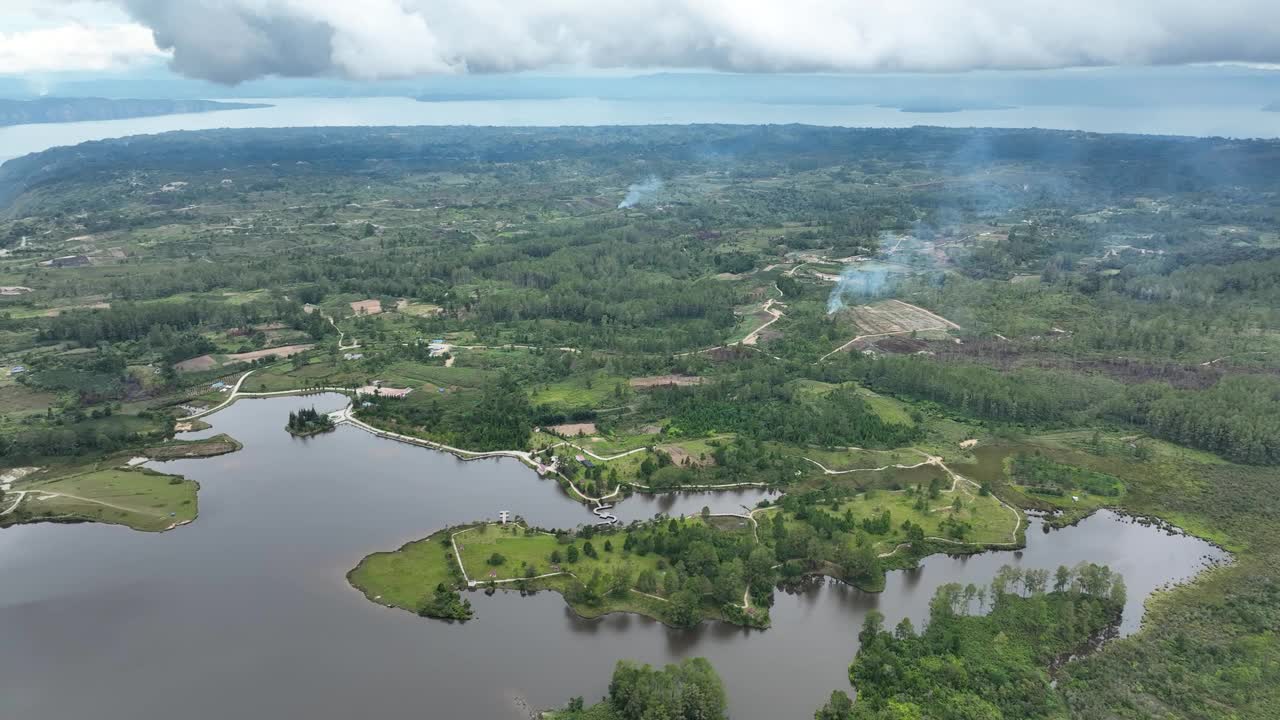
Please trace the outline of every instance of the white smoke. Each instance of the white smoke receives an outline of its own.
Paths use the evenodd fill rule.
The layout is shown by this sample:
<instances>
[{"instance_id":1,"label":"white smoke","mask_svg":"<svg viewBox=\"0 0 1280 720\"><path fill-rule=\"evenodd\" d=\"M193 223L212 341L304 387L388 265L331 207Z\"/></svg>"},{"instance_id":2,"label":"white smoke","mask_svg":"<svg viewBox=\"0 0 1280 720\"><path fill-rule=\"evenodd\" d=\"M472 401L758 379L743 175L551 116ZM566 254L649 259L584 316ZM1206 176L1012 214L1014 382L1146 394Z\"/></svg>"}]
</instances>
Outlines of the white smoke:
<instances>
[{"instance_id":1,"label":"white smoke","mask_svg":"<svg viewBox=\"0 0 1280 720\"><path fill-rule=\"evenodd\" d=\"M658 192L663 186L663 181L659 178L655 176L650 176L642 182L631 184L624 198L618 205L618 209L630 208L646 200L654 194Z\"/></svg>"},{"instance_id":2,"label":"white smoke","mask_svg":"<svg viewBox=\"0 0 1280 720\"><path fill-rule=\"evenodd\" d=\"M153 31L157 47L172 52L174 68L191 76L232 83L272 74L291 76L332 75L366 79L404 77L427 73L494 72L563 67L629 68L694 68L749 72L872 71L949 71L1230 61L1280 63L1280 3L1270 0L1074 0L897 0L893 2L827 0L451 0L111 0Z\"/></svg>"},{"instance_id":3,"label":"white smoke","mask_svg":"<svg viewBox=\"0 0 1280 720\"><path fill-rule=\"evenodd\" d=\"M879 297L889 292L891 283L891 268L878 262L866 262L848 266L842 272L835 286L829 295L827 306L827 314L833 314L845 308L848 300L863 300Z\"/></svg>"}]
</instances>

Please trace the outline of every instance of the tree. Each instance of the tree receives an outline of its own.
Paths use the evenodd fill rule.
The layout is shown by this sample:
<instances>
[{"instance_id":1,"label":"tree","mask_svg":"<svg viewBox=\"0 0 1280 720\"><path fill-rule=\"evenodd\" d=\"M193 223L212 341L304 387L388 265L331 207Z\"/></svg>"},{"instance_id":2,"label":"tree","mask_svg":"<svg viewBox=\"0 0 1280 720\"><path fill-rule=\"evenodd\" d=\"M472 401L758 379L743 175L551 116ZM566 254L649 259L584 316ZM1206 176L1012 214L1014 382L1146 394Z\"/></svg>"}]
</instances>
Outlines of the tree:
<instances>
[{"instance_id":1,"label":"tree","mask_svg":"<svg viewBox=\"0 0 1280 720\"><path fill-rule=\"evenodd\" d=\"M506 558L498 552L494 552L487 560L487 563L492 566L500 566L506 562Z\"/></svg>"},{"instance_id":2,"label":"tree","mask_svg":"<svg viewBox=\"0 0 1280 720\"><path fill-rule=\"evenodd\" d=\"M1064 565L1059 565L1055 573L1054 592L1064 592L1069 588L1071 581L1071 571Z\"/></svg>"},{"instance_id":3,"label":"tree","mask_svg":"<svg viewBox=\"0 0 1280 720\"><path fill-rule=\"evenodd\" d=\"M734 603L741 602L741 594L745 584L744 579L745 572L742 560L738 558L734 558L728 562L721 565L713 584L713 597L720 603Z\"/></svg>"},{"instance_id":4,"label":"tree","mask_svg":"<svg viewBox=\"0 0 1280 720\"><path fill-rule=\"evenodd\" d=\"M660 670L626 661L620 661L615 669L606 701L620 720L726 720L727 700L722 682L710 664L704 658L690 658L677 665L668 665Z\"/></svg>"},{"instance_id":5,"label":"tree","mask_svg":"<svg viewBox=\"0 0 1280 720\"><path fill-rule=\"evenodd\" d=\"M652 594L657 592L658 588L657 576L654 570L650 569L646 569L640 572L637 578L636 585L637 589L645 593Z\"/></svg>"},{"instance_id":6,"label":"tree","mask_svg":"<svg viewBox=\"0 0 1280 720\"><path fill-rule=\"evenodd\" d=\"M577 563L579 559L579 552L576 546L571 544L568 547L566 551L566 558L569 563Z\"/></svg>"},{"instance_id":7,"label":"tree","mask_svg":"<svg viewBox=\"0 0 1280 720\"><path fill-rule=\"evenodd\" d=\"M674 625L680 627L691 627L700 621L700 602L698 593L691 589L682 589L670 597L667 610L668 619Z\"/></svg>"},{"instance_id":8,"label":"tree","mask_svg":"<svg viewBox=\"0 0 1280 720\"><path fill-rule=\"evenodd\" d=\"M852 720L854 703L844 691L833 691L829 699L815 714L815 720Z\"/></svg>"},{"instance_id":9,"label":"tree","mask_svg":"<svg viewBox=\"0 0 1280 720\"><path fill-rule=\"evenodd\" d=\"M880 634L883 630L884 615L877 610L869 610L864 619L863 624L858 636L860 645L864 646L869 646Z\"/></svg>"},{"instance_id":10,"label":"tree","mask_svg":"<svg viewBox=\"0 0 1280 720\"><path fill-rule=\"evenodd\" d=\"M1112 577L1112 583L1109 595L1112 602L1118 606L1123 607L1127 600L1127 589L1123 578L1117 574Z\"/></svg>"}]
</instances>

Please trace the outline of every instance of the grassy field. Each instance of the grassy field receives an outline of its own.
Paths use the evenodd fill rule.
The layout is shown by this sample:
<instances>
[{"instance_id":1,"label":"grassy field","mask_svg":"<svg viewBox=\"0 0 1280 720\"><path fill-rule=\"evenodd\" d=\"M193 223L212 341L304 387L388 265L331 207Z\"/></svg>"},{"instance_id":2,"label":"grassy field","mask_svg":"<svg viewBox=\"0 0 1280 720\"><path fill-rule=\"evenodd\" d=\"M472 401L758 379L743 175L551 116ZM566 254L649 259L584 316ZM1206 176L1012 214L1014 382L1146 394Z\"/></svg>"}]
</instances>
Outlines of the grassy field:
<instances>
[{"instance_id":1,"label":"grassy field","mask_svg":"<svg viewBox=\"0 0 1280 720\"><path fill-rule=\"evenodd\" d=\"M627 378L600 373L588 375L578 375L563 381L540 386L533 391L530 399L536 404L545 404L560 408L599 407L621 404L623 400L615 395L615 389L620 385L626 387Z\"/></svg>"},{"instance_id":2,"label":"grassy field","mask_svg":"<svg viewBox=\"0 0 1280 720\"><path fill-rule=\"evenodd\" d=\"M874 490L860 494L827 510L832 514L843 517L848 511L858 523L887 511L891 518L889 533L872 536L873 546L879 553L890 552L901 543L907 542L907 536L901 526L906 520L922 527L926 537L941 537L973 545L1005 544L1017 542L1015 528L1022 523L1013 510L1004 506L994 495L981 496L970 483L957 482L954 492L943 491L937 499L928 499L924 511L915 508L917 496L908 492ZM970 525L970 529L961 539L950 535L943 529L943 524L950 517ZM958 497L962 508L957 513L952 506ZM787 523L798 522L788 514L784 518Z\"/></svg>"},{"instance_id":3,"label":"grassy field","mask_svg":"<svg viewBox=\"0 0 1280 720\"><path fill-rule=\"evenodd\" d=\"M581 554L576 564L562 560L558 565L551 562L550 557L554 550L564 556L569 545L561 545L555 536L536 532L527 533L517 525L480 525L455 537L468 577L477 581L516 579L526 576L526 567L533 567L535 575L551 572L566 571L585 579L597 570L607 574L628 566L634 574L646 569L654 569L661 580L665 573L657 567L657 555L623 557L620 546L608 553L603 549L605 538L590 541L597 552L598 558L593 559ZM494 567L487 561L496 552L507 558L503 564ZM576 542L578 550L583 551L582 542ZM622 545L619 537L616 544Z\"/></svg>"},{"instance_id":4,"label":"grassy field","mask_svg":"<svg viewBox=\"0 0 1280 720\"><path fill-rule=\"evenodd\" d=\"M376 553L367 556L348 575L349 582L373 601L416 612L423 601L442 583L452 586L457 582L449 564L454 562L452 548L440 541L447 541L450 531L441 531L424 539L408 543L396 551Z\"/></svg>"},{"instance_id":5,"label":"grassy field","mask_svg":"<svg viewBox=\"0 0 1280 720\"><path fill-rule=\"evenodd\" d=\"M197 517L197 483L175 475L169 475L142 468L108 468L69 473L50 478L35 477L14 485L14 491L28 491L15 514L20 521L57 518L80 519L123 525L142 531L162 531L193 520Z\"/></svg>"}]
</instances>

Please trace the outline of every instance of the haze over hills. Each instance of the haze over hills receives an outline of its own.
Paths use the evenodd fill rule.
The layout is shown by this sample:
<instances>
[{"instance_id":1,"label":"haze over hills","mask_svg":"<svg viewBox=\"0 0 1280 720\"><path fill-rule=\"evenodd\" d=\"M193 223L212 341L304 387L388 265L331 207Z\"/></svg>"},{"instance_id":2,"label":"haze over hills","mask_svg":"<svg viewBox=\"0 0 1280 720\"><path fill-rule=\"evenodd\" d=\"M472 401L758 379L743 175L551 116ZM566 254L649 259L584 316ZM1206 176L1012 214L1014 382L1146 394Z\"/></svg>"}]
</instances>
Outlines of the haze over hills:
<instances>
[{"instance_id":1,"label":"haze over hills","mask_svg":"<svg viewBox=\"0 0 1280 720\"><path fill-rule=\"evenodd\" d=\"M617 100L678 100L694 102L763 102L775 104L937 106L971 109L1011 106L1044 106L1145 107L1184 104L1215 104L1260 107L1280 96L1280 72L1236 66L1199 66L1195 67L1105 68L1087 70L1003 71L927 74L881 73L854 75L816 74L748 74L693 72L563 74L545 73L447 75L365 82L333 78L266 78L227 86L161 71L92 76L46 76L36 82L0 79L0 97L31 99L50 94L69 97L224 99L299 97L413 97L427 101L590 98Z\"/></svg>"}]
</instances>

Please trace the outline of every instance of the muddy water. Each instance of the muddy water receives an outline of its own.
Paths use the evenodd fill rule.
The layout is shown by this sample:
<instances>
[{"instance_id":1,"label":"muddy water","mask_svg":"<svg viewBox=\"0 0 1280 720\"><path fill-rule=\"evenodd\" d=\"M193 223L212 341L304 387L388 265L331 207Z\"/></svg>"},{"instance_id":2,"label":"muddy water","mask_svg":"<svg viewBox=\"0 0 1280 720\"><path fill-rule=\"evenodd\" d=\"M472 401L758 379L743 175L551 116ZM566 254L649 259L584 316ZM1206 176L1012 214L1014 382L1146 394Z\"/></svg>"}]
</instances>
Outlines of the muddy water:
<instances>
[{"instance_id":1,"label":"muddy water","mask_svg":"<svg viewBox=\"0 0 1280 720\"><path fill-rule=\"evenodd\" d=\"M535 707L556 706L572 695L601 696L615 660L628 657L658 664L693 655L708 656L725 678L734 719L753 720L809 717L832 689L847 688L846 669L856 650L856 634L866 612L877 607L893 623L905 615L920 621L935 588L945 582L985 582L1004 562L1049 568L1088 559L1124 572L1130 591L1124 629L1136 629L1142 601L1154 587L1194 574L1216 550L1204 543L1102 513L1073 528L1043 534L1034 520L1025 551L963 558L933 557L915 571L891 573L885 593L872 595L832 582L795 594L778 593L770 631L754 632L714 623L681 632L635 616L617 615L591 621L578 619L555 593L472 595L478 619L454 626L374 605L348 586L343 575L369 552L393 548L447 524L513 511L544 527L590 522L588 511L514 461L461 462L446 455L381 439L351 428L300 441L282 430L287 412L302 406L341 405L342 397L245 400L210 418L214 432L229 432L246 445L238 454L163 464L201 482L200 516L196 523L159 536L99 525L17 527L0 532L0 718L130 720L149 718L305 717L316 720L366 715L442 718L518 718L517 697ZM746 492L629 499L616 508L625 520L660 512L732 511L763 496Z\"/></svg>"}]
</instances>

